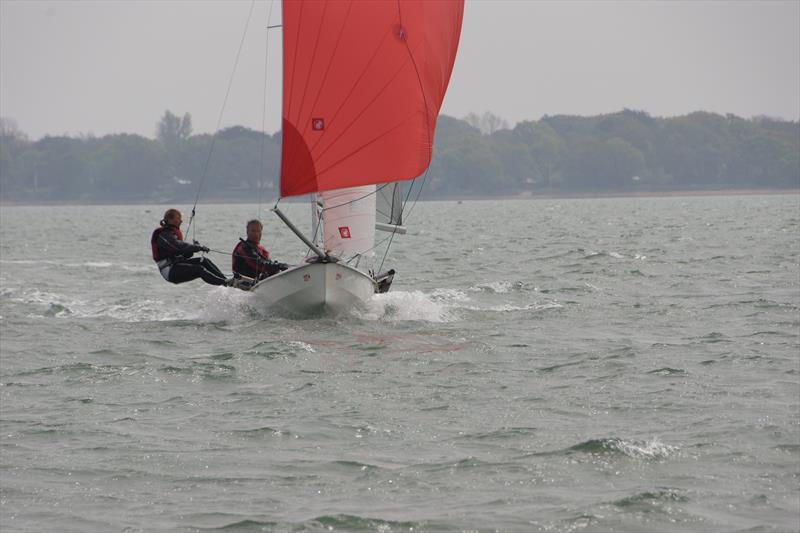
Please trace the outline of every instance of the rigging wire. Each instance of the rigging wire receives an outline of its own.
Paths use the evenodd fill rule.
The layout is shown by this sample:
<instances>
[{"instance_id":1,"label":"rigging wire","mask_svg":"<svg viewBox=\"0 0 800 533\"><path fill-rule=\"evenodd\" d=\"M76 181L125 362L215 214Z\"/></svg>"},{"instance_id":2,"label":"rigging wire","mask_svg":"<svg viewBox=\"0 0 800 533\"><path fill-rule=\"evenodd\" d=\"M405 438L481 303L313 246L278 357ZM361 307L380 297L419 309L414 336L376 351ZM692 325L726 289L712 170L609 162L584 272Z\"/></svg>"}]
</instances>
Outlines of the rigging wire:
<instances>
[{"instance_id":1,"label":"rigging wire","mask_svg":"<svg viewBox=\"0 0 800 533\"><path fill-rule=\"evenodd\" d=\"M206 179L213 151L222 121L225 109L231 90L241 54L256 1L252 0L250 8L236 55L232 71L228 83L226 92L220 112L214 134L212 138L198 188L188 225L187 226L187 235L192 227L192 223L195 217L197 204L204 184Z\"/></svg>"},{"instance_id":2,"label":"rigging wire","mask_svg":"<svg viewBox=\"0 0 800 533\"><path fill-rule=\"evenodd\" d=\"M405 222L408 218L416 205L418 201L427 178L430 166L428 167L423 175L423 179L417 191L417 195L406 215L405 210L417 179L412 180L412 182L406 194L406 198L401 208L401 216ZM381 241L380 245L388 239L389 242L385 249L384 254L379 267L377 271L380 272L382 270L390 248L391 248L396 231L392 231L391 235L382 241Z\"/></svg>"}]
</instances>

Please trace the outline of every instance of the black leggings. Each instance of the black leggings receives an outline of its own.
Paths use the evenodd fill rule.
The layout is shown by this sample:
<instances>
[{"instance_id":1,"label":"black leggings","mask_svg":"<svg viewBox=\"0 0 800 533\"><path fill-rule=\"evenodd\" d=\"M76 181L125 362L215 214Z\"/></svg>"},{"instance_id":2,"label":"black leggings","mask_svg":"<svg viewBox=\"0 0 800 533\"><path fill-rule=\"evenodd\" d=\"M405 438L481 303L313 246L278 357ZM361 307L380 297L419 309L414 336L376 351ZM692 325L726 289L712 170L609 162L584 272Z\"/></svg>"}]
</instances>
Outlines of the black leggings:
<instances>
[{"instance_id":1,"label":"black leggings","mask_svg":"<svg viewBox=\"0 0 800 533\"><path fill-rule=\"evenodd\" d=\"M187 282L201 277L205 282L214 285L222 285L226 283L226 278L216 265L209 259L201 257L183 260L172 265L169 274L169 281L176 284Z\"/></svg>"}]
</instances>

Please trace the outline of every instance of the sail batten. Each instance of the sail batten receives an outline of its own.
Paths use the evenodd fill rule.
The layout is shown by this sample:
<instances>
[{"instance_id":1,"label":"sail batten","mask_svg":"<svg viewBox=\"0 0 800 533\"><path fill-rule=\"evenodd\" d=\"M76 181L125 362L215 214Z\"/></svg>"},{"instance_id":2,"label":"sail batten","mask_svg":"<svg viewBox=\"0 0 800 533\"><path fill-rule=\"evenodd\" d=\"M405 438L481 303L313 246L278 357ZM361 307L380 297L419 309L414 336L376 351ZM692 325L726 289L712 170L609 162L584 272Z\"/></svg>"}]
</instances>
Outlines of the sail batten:
<instances>
[{"instance_id":1,"label":"sail batten","mask_svg":"<svg viewBox=\"0 0 800 533\"><path fill-rule=\"evenodd\" d=\"M414 178L423 172L430 162L435 124L454 63L463 12L463 2L459 0L356 0L349 2L327 2L323 0L285 0L283 4L284 82L283 133L281 172L281 197Z\"/></svg>"}]
</instances>

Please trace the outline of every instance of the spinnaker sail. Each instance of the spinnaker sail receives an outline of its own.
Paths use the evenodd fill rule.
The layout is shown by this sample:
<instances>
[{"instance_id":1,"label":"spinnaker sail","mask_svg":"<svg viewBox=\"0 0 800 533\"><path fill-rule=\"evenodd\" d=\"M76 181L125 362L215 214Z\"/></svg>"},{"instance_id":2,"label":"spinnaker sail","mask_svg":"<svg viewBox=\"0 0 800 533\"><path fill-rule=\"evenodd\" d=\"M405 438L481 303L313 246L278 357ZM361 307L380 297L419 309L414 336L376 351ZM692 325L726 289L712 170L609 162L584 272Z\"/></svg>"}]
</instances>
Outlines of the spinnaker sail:
<instances>
[{"instance_id":1,"label":"spinnaker sail","mask_svg":"<svg viewBox=\"0 0 800 533\"><path fill-rule=\"evenodd\" d=\"M430 164L436 121L453 68L460 35L463 12L463 0L285 0L283 4L283 106L281 180L281 197L417 178Z\"/></svg>"}]
</instances>

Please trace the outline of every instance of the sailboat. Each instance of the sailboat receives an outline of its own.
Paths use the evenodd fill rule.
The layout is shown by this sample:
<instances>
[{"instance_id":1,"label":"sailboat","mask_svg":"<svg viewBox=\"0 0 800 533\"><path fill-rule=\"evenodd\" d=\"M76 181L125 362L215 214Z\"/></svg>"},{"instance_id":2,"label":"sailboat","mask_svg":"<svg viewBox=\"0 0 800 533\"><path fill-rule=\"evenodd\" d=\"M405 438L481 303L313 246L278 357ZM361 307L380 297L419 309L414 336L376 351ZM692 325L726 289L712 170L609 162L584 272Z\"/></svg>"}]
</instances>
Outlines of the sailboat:
<instances>
[{"instance_id":1,"label":"sailboat","mask_svg":"<svg viewBox=\"0 0 800 533\"><path fill-rule=\"evenodd\" d=\"M372 270L376 229L394 234L403 232L400 184L424 174L431 160L436 122L454 65L463 17L463 0L284 0L282 4L283 22L283 87L280 198L312 195L312 231L306 236L276 205L272 210L310 249L304 263L260 281L250 289L261 304L303 314L330 309L337 311L363 304L376 293L389 290L395 271L377 272Z\"/></svg>"}]
</instances>

